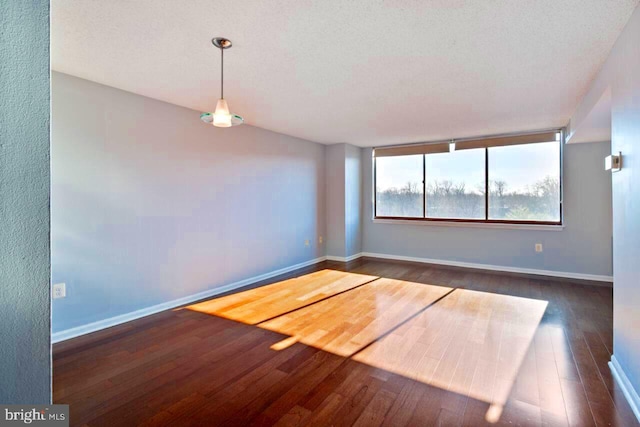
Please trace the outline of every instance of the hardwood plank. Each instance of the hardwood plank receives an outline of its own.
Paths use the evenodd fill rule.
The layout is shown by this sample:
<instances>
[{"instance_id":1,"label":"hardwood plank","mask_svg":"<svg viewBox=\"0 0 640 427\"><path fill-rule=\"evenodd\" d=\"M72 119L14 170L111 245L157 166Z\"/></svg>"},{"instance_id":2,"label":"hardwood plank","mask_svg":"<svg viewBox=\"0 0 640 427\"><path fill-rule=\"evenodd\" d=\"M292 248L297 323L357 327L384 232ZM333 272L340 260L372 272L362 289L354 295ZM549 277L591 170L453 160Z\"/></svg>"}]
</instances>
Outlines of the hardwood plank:
<instances>
[{"instance_id":1,"label":"hardwood plank","mask_svg":"<svg viewBox=\"0 0 640 427\"><path fill-rule=\"evenodd\" d=\"M381 425L394 402L397 397L395 394L381 388L376 394L361 414L352 425L360 427L378 426Z\"/></svg>"},{"instance_id":2,"label":"hardwood plank","mask_svg":"<svg viewBox=\"0 0 640 427\"><path fill-rule=\"evenodd\" d=\"M596 425L588 402L585 393L582 383L565 379L561 379L561 384L569 422L570 426L582 426L587 427Z\"/></svg>"}]
</instances>

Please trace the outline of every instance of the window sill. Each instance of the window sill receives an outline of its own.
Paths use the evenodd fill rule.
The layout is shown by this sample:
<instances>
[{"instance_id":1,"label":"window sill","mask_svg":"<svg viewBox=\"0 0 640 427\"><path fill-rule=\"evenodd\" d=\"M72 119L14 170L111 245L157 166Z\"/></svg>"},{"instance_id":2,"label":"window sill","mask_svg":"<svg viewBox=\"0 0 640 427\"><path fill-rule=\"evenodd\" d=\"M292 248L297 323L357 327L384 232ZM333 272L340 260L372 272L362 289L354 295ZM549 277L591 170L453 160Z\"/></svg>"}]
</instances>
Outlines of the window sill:
<instances>
[{"instance_id":1,"label":"window sill","mask_svg":"<svg viewBox=\"0 0 640 427\"><path fill-rule=\"evenodd\" d=\"M371 221L376 224L392 224L415 225L424 226L447 227L476 228L501 229L532 230L530 231L562 231L565 225L532 224L498 223L479 223L469 222L447 221L431 221L403 219L389 219L375 218Z\"/></svg>"}]
</instances>

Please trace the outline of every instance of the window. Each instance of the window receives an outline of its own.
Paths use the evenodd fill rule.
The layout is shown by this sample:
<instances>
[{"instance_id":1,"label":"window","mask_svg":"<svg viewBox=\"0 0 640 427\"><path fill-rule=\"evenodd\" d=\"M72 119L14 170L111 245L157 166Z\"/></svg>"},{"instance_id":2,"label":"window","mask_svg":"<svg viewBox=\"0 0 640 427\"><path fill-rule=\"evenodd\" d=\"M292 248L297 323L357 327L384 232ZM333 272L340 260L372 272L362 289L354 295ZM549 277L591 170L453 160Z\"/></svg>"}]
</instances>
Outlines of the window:
<instances>
[{"instance_id":1,"label":"window","mask_svg":"<svg viewBox=\"0 0 640 427\"><path fill-rule=\"evenodd\" d=\"M489 219L560 222L560 169L559 142L548 142L545 143L495 147L488 148L489 160L489 177L490 181L489 198Z\"/></svg>"},{"instance_id":2,"label":"window","mask_svg":"<svg viewBox=\"0 0 640 427\"><path fill-rule=\"evenodd\" d=\"M447 153L438 153L425 156L425 175L427 196L426 201L426 217L431 218L478 219L485 219L485 149L472 149Z\"/></svg>"},{"instance_id":3,"label":"window","mask_svg":"<svg viewBox=\"0 0 640 427\"><path fill-rule=\"evenodd\" d=\"M423 217L423 155L409 155L408 156L382 157L376 163L376 173L378 177L376 184L376 211L378 216L397 217Z\"/></svg>"},{"instance_id":4,"label":"window","mask_svg":"<svg viewBox=\"0 0 640 427\"><path fill-rule=\"evenodd\" d=\"M561 224L561 151L560 134L556 132L541 133L486 139L456 141L455 150L450 151L449 143L427 144L375 149L375 218L481 222L512 223Z\"/></svg>"}]
</instances>

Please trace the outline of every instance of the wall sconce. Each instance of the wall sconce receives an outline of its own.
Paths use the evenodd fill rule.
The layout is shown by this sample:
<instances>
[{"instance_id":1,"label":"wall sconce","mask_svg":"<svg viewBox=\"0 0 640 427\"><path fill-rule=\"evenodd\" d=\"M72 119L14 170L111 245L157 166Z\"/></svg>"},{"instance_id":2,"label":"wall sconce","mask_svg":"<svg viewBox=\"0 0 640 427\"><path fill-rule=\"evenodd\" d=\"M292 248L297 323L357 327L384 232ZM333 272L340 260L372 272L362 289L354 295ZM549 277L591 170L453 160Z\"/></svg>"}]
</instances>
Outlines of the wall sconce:
<instances>
[{"instance_id":1,"label":"wall sconce","mask_svg":"<svg viewBox=\"0 0 640 427\"><path fill-rule=\"evenodd\" d=\"M620 151L617 155L611 155L606 157L605 160L605 170L611 170L611 172L616 172L621 170L622 166L622 156Z\"/></svg>"}]
</instances>

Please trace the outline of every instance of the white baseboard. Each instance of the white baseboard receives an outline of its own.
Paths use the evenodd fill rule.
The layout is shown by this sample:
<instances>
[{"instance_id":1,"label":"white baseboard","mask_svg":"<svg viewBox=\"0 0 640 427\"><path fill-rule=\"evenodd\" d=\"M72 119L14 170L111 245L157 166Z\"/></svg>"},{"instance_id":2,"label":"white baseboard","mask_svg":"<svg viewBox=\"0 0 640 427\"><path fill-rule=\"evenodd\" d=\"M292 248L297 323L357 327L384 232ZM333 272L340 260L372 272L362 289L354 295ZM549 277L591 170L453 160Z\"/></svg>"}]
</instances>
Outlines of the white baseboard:
<instances>
[{"instance_id":1,"label":"white baseboard","mask_svg":"<svg viewBox=\"0 0 640 427\"><path fill-rule=\"evenodd\" d=\"M638 420L640 423L640 397L629 380L624 371L616 359L615 355L612 355L609 365L610 368L616 381L622 390L624 395Z\"/></svg>"},{"instance_id":2,"label":"white baseboard","mask_svg":"<svg viewBox=\"0 0 640 427\"><path fill-rule=\"evenodd\" d=\"M363 254L362 253L358 253L347 257L334 256L328 255L326 256L326 260L330 261L347 262L357 259L363 256Z\"/></svg>"},{"instance_id":3,"label":"white baseboard","mask_svg":"<svg viewBox=\"0 0 640 427\"><path fill-rule=\"evenodd\" d=\"M207 290L202 292L177 299L113 317L57 332L51 335L52 344L104 329L170 309L227 292L236 289L264 280L324 261L328 258L323 256L318 258L249 278Z\"/></svg>"},{"instance_id":4,"label":"white baseboard","mask_svg":"<svg viewBox=\"0 0 640 427\"><path fill-rule=\"evenodd\" d=\"M367 252L363 252L357 255L359 256L395 260L451 266L496 271L511 272L516 273L537 275L584 280L606 282L613 282L613 276L584 274L580 273L544 270L504 266L500 266L484 264L424 258L393 255Z\"/></svg>"}]
</instances>

